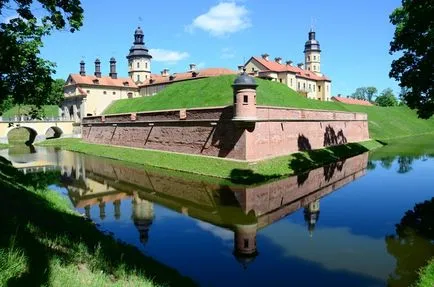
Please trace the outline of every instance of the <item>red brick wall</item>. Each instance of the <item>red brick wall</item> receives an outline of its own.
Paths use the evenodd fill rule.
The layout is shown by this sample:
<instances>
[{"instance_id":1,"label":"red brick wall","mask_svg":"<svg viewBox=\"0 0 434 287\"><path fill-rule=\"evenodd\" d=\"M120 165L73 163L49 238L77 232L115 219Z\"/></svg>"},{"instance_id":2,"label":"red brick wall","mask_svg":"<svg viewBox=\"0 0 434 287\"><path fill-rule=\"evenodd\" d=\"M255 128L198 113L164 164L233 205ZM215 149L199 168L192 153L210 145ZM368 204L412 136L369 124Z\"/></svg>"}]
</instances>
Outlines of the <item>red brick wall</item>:
<instances>
[{"instance_id":1,"label":"red brick wall","mask_svg":"<svg viewBox=\"0 0 434 287\"><path fill-rule=\"evenodd\" d=\"M366 114L327 111L264 107L257 107L258 122L254 123L254 128L245 129L231 121L233 114L231 106L186 110L184 114L178 110L145 112L133 114L122 114L83 118L83 140L93 143L118 145L143 148L246 160L255 160L298 152L302 150L317 149L327 146L351 142L356 142L369 139L368 127Z\"/></svg>"}]
</instances>

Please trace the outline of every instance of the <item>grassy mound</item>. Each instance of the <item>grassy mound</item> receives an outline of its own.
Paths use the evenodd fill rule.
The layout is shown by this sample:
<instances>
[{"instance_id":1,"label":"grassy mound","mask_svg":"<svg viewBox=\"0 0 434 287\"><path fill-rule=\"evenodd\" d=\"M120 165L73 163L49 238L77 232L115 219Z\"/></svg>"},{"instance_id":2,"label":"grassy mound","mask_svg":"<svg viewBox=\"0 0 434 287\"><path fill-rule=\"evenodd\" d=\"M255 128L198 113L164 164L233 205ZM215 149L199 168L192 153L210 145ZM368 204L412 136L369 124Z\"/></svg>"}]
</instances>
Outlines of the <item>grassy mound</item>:
<instances>
[{"instance_id":1,"label":"grassy mound","mask_svg":"<svg viewBox=\"0 0 434 287\"><path fill-rule=\"evenodd\" d=\"M6 111L2 114L3 119L13 118L16 116L24 115L28 114L31 110L33 106L27 105L24 105L20 106L16 106ZM55 105L46 105L42 107L44 115L44 116L49 118L52 117L58 117L59 115L59 107Z\"/></svg>"},{"instance_id":2,"label":"grassy mound","mask_svg":"<svg viewBox=\"0 0 434 287\"><path fill-rule=\"evenodd\" d=\"M372 138L383 139L434 132L434 119L422 120L418 118L416 112L404 107L371 107L355 105L350 105L334 102L324 102L308 99L300 95L285 85L280 83L257 79L258 86L257 93L257 101L259 105L290 107L312 109L320 109L367 113L369 120L369 129ZM110 114L169 109L201 107L223 106L232 104L232 86L235 76L230 75L176 83L167 87L155 96L120 100L112 103L103 114Z\"/></svg>"},{"instance_id":3,"label":"grassy mound","mask_svg":"<svg viewBox=\"0 0 434 287\"><path fill-rule=\"evenodd\" d=\"M194 282L190 279L181 275L175 270L160 263L149 257L145 256L135 247L115 241L111 236L102 233L90 222L86 220L71 209L69 203L57 193L46 189L49 184L53 184L60 176L60 172L28 174L24 174L11 166L5 159L0 157L0 221L1 225L0 240L0 286L168 286L195 286Z\"/></svg>"}]
</instances>

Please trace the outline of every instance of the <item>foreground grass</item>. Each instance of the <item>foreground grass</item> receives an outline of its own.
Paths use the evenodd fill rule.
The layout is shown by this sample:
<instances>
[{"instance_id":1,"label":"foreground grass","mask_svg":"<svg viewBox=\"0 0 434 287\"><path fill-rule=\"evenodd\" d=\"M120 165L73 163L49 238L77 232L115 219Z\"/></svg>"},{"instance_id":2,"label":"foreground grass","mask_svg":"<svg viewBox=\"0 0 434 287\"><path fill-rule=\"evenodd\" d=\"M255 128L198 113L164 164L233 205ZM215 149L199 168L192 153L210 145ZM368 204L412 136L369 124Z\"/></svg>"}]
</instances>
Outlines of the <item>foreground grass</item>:
<instances>
[{"instance_id":1,"label":"foreground grass","mask_svg":"<svg viewBox=\"0 0 434 287\"><path fill-rule=\"evenodd\" d=\"M114 146L92 144L86 143L78 139L54 139L42 143L39 145L48 146L54 146L78 152L145 165L174 170L228 179L234 183L238 183L249 184L263 182L271 179L278 178L318 167L338 160L344 158L350 157L373 149L382 145L374 141L370 141L361 143L356 143L305 152L296 153L288 156L279 157L254 163L243 162L211 157L207 157L174 153Z\"/></svg>"},{"instance_id":2,"label":"foreground grass","mask_svg":"<svg viewBox=\"0 0 434 287\"><path fill-rule=\"evenodd\" d=\"M23 105L19 106L15 106L12 108L6 111L2 114L3 119L13 118L16 116L24 115L28 114L31 110L33 106L27 105ZM42 110L44 117L58 117L59 115L59 107L56 105L46 105L42 107Z\"/></svg>"},{"instance_id":3,"label":"foreground grass","mask_svg":"<svg viewBox=\"0 0 434 287\"><path fill-rule=\"evenodd\" d=\"M289 107L300 108L334 110L352 112L362 112L368 114L370 137L376 139L387 139L404 136L434 132L434 118L427 120L418 119L416 112L405 107L387 107L350 105L334 102L326 102L308 99L300 95L285 85L280 83L257 79L258 86L257 91L257 99L258 105ZM154 96L120 100L116 101L107 108L104 114L123 113L145 111L184 108L221 106L232 105L233 94L231 85L236 76L229 75L172 84Z\"/></svg>"},{"instance_id":4,"label":"foreground grass","mask_svg":"<svg viewBox=\"0 0 434 287\"><path fill-rule=\"evenodd\" d=\"M191 286L195 284L188 278L182 276L176 271L148 257L142 255L139 250L134 247L116 241L111 237L100 232L93 224L74 212L65 199L55 192L46 190L48 181L60 178L58 172L51 177L43 173L44 181L40 174L22 174L3 160L0 164L0 216L1 220L0 247L0 286L161 286L165 285L176 286Z\"/></svg>"},{"instance_id":5,"label":"foreground grass","mask_svg":"<svg viewBox=\"0 0 434 287\"><path fill-rule=\"evenodd\" d=\"M434 259L432 259L428 264L427 266L421 269L420 273L420 277L416 285L414 286L419 287L430 287L434 286Z\"/></svg>"}]
</instances>

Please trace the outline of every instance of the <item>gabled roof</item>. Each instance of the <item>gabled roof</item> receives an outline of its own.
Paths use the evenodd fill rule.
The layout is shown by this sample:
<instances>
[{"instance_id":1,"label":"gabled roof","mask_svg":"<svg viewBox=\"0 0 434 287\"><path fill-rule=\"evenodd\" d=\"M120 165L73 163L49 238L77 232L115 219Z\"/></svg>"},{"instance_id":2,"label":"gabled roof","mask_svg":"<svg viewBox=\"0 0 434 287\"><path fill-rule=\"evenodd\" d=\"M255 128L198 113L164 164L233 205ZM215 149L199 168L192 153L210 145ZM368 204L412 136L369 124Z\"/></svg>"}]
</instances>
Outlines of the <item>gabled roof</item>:
<instances>
[{"instance_id":1,"label":"gabled roof","mask_svg":"<svg viewBox=\"0 0 434 287\"><path fill-rule=\"evenodd\" d=\"M373 104L371 102L364 100L355 99L351 98L347 98L334 96L331 99L334 101L347 104L363 105L366 106L373 106Z\"/></svg>"},{"instance_id":2,"label":"gabled roof","mask_svg":"<svg viewBox=\"0 0 434 287\"><path fill-rule=\"evenodd\" d=\"M296 74L297 77L301 77L303 78L310 79L318 81L331 81L328 77L324 76L320 76L311 71L303 69L293 66L285 64L279 64L278 62L274 61L265 60L264 58L260 57L252 57L249 61L252 59L256 60L258 62L263 66L270 71L278 72L288 72Z\"/></svg>"},{"instance_id":3,"label":"gabled roof","mask_svg":"<svg viewBox=\"0 0 434 287\"><path fill-rule=\"evenodd\" d=\"M131 78L120 78L114 79L108 76L104 76L99 78L95 76L91 75L82 76L79 74L70 74L67 81L66 86L71 85L86 85L99 86L122 87L137 88L137 86Z\"/></svg>"},{"instance_id":4,"label":"gabled roof","mask_svg":"<svg viewBox=\"0 0 434 287\"><path fill-rule=\"evenodd\" d=\"M234 71L229 69L223 68L209 68L195 71L191 71L180 73L173 74L165 76L154 74L151 75L151 79L146 80L140 87L142 87L167 83L171 83L181 81L196 79L200 78L204 78L223 75L229 75L238 74Z\"/></svg>"}]
</instances>

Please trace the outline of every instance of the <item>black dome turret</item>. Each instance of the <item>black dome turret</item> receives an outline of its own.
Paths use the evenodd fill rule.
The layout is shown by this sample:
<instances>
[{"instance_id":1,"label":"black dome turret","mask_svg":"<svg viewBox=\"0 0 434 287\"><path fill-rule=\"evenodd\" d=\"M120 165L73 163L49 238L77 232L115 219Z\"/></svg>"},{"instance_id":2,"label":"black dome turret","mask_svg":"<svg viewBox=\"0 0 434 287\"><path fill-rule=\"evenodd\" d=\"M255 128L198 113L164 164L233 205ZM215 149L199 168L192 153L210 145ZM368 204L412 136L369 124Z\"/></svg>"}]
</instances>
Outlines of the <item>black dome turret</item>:
<instances>
[{"instance_id":1,"label":"black dome turret","mask_svg":"<svg viewBox=\"0 0 434 287\"><path fill-rule=\"evenodd\" d=\"M134 45L130 48L130 52L127 57L127 59L139 57L143 57L151 59L152 57L149 53L149 51L145 45L144 40L144 35L143 30L139 27L135 30L134 37Z\"/></svg>"},{"instance_id":2,"label":"black dome turret","mask_svg":"<svg viewBox=\"0 0 434 287\"><path fill-rule=\"evenodd\" d=\"M249 76L245 71L245 69L243 69L243 73L242 73L234 80L233 87L257 87L258 85L253 77Z\"/></svg>"},{"instance_id":3,"label":"black dome turret","mask_svg":"<svg viewBox=\"0 0 434 287\"><path fill-rule=\"evenodd\" d=\"M321 52L320 45L319 40L318 42L315 38L316 34L313 30L310 30L309 34L309 38L307 42L306 40L304 52L312 51L316 51Z\"/></svg>"}]
</instances>

